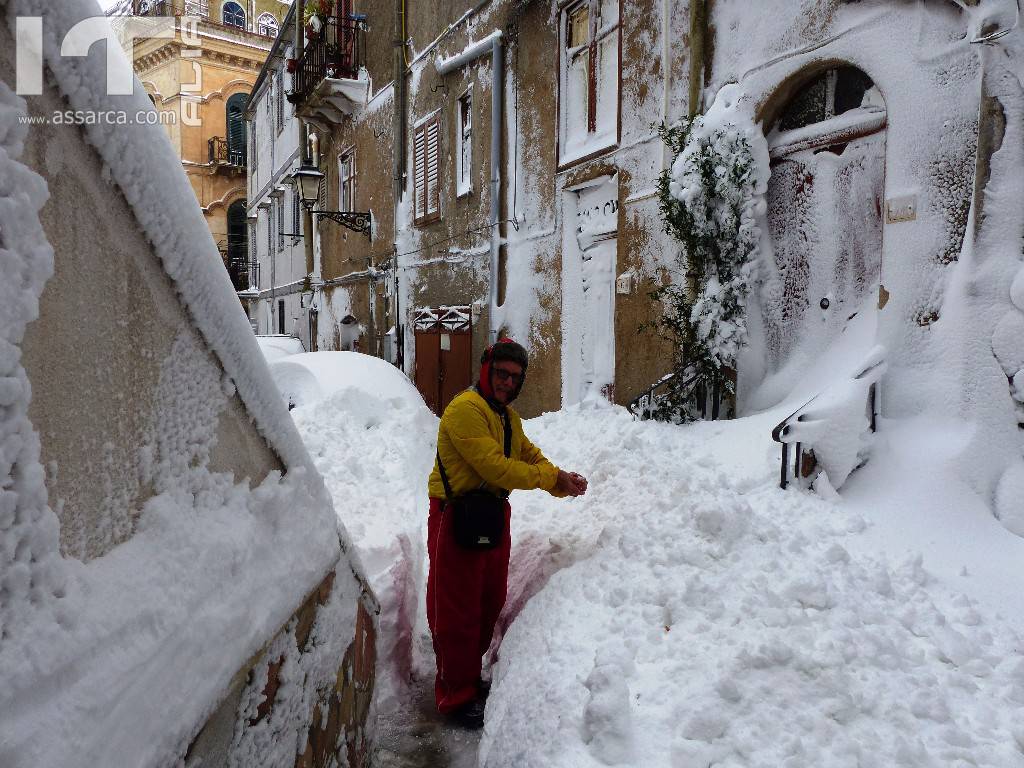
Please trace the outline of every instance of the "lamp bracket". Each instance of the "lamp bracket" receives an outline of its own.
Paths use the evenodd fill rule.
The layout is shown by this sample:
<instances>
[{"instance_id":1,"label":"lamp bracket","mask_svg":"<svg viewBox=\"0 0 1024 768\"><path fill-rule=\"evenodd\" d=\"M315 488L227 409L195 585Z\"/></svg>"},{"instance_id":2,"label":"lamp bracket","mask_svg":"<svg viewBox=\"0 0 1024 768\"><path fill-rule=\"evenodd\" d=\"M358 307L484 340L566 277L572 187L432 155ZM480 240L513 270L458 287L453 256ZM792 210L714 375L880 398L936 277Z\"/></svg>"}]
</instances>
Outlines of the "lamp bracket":
<instances>
[{"instance_id":1,"label":"lamp bracket","mask_svg":"<svg viewBox=\"0 0 1024 768\"><path fill-rule=\"evenodd\" d=\"M355 232L365 234L370 238L372 217L370 212L332 211L325 211L313 210L311 215L328 219Z\"/></svg>"}]
</instances>

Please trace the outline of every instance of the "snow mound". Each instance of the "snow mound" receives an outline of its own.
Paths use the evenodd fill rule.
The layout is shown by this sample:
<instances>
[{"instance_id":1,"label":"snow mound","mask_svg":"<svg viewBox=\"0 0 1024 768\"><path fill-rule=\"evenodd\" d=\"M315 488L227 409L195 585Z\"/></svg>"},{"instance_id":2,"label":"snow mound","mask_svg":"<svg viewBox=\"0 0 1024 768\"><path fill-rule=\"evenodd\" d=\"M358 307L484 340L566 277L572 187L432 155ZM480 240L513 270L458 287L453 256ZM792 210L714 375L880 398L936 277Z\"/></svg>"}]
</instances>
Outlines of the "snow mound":
<instances>
[{"instance_id":1,"label":"snow mound","mask_svg":"<svg viewBox=\"0 0 1024 768\"><path fill-rule=\"evenodd\" d=\"M997 517L1007 529L1020 536L1024 536L1024 459L1018 459L1007 468L999 481L996 491L995 509Z\"/></svg>"},{"instance_id":2,"label":"snow mound","mask_svg":"<svg viewBox=\"0 0 1024 768\"><path fill-rule=\"evenodd\" d=\"M296 354L270 363L271 375L283 398L291 405L299 406L306 405L322 400L343 389L351 387L381 399L394 398L422 403L422 398L410 380L399 370L392 365L376 357L356 352L335 352L331 351Z\"/></svg>"},{"instance_id":3,"label":"snow mound","mask_svg":"<svg viewBox=\"0 0 1024 768\"><path fill-rule=\"evenodd\" d=\"M952 594L925 571L919 555L895 565L852 547L866 521L855 512L803 493L779 491L763 462L764 482L726 475L714 455L721 446L760 443L770 451L762 418L683 429L633 420L619 408L602 412L550 414L528 423L532 439L558 461L567 460L592 480L587 497L569 502L537 499L525 520L514 502L514 520L534 528L516 539L532 537L551 549L578 550L523 609L506 634L495 671L479 765L509 768L593 765L670 766L849 766L1020 765L1024 757L1014 733L1024 695L1024 665L1019 636L1004 623L991 620L966 597Z\"/></svg>"},{"instance_id":4,"label":"snow mound","mask_svg":"<svg viewBox=\"0 0 1024 768\"><path fill-rule=\"evenodd\" d=\"M301 354L305 352L302 342L297 338L289 336L274 335L256 336L257 343L267 363L292 355Z\"/></svg>"},{"instance_id":5,"label":"snow mound","mask_svg":"<svg viewBox=\"0 0 1024 768\"><path fill-rule=\"evenodd\" d=\"M330 377L315 386L334 390L327 396L291 411L297 427L334 500L336 511L344 520L381 607L375 699L385 709L394 705L413 664L413 640L421 606L424 575L427 506L426 481L433 464L438 419L425 405L417 390L399 370L377 359L357 353L335 352L297 355L271 367L288 366L286 373L302 372L302 376L313 376L313 371ZM324 364L303 365L309 360L325 360ZM303 393L315 391L313 383Z\"/></svg>"}]
</instances>

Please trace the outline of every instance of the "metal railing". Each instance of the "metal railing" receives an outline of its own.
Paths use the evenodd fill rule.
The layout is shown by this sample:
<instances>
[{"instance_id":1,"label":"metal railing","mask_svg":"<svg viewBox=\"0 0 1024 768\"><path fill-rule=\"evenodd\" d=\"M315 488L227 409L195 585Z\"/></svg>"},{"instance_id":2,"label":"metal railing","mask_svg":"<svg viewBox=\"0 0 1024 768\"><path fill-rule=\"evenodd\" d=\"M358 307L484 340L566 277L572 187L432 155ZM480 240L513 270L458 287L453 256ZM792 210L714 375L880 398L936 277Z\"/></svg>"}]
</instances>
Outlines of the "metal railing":
<instances>
[{"instance_id":1,"label":"metal railing","mask_svg":"<svg viewBox=\"0 0 1024 768\"><path fill-rule=\"evenodd\" d=\"M133 12L137 15L166 17L167 16L194 16L210 20L209 0L156 0L148 3L144 0L135 0Z\"/></svg>"},{"instance_id":2,"label":"metal railing","mask_svg":"<svg viewBox=\"0 0 1024 768\"><path fill-rule=\"evenodd\" d=\"M685 378L681 384L677 383L680 374L670 372L630 402L627 407L636 419L645 420L657 418L669 393L676 389L684 394L679 401L687 403L692 414L703 420L717 420L723 416L723 392L717 382L710 385L700 373L687 369Z\"/></svg>"},{"instance_id":3,"label":"metal railing","mask_svg":"<svg viewBox=\"0 0 1024 768\"><path fill-rule=\"evenodd\" d=\"M780 476L780 488L786 489L791 482L807 488L813 481L819 472L819 462L812 445L805 441L795 439L802 426L809 426L817 420L817 430L828 432L827 422L823 423L822 415L815 412L815 405L830 390L826 388L812 397L799 408L776 425L772 431L772 439L781 445ZM870 433L876 432L879 409L879 395L878 378L884 373L886 366L883 349L875 348L858 373L853 376L853 380L868 383L865 410ZM805 428L801 431L805 437L814 432Z\"/></svg>"},{"instance_id":4,"label":"metal railing","mask_svg":"<svg viewBox=\"0 0 1024 768\"><path fill-rule=\"evenodd\" d=\"M246 258L229 259L226 264L231 283L236 292L258 289L260 266L258 261L252 261Z\"/></svg>"},{"instance_id":5,"label":"metal railing","mask_svg":"<svg viewBox=\"0 0 1024 768\"><path fill-rule=\"evenodd\" d=\"M233 144L223 137L213 137L208 140L208 160L211 164L226 165L243 171L246 167L246 150L243 142L240 147L237 142Z\"/></svg>"},{"instance_id":6,"label":"metal railing","mask_svg":"<svg viewBox=\"0 0 1024 768\"><path fill-rule=\"evenodd\" d=\"M334 16L323 17L324 22L316 39L307 39L302 59L296 65L294 76L294 91L288 95L289 102L298 103L306 101L315 89L325 78L338 79L357 79L362 65L364 22L363 16Z\"/></svg>"}]
</instances>

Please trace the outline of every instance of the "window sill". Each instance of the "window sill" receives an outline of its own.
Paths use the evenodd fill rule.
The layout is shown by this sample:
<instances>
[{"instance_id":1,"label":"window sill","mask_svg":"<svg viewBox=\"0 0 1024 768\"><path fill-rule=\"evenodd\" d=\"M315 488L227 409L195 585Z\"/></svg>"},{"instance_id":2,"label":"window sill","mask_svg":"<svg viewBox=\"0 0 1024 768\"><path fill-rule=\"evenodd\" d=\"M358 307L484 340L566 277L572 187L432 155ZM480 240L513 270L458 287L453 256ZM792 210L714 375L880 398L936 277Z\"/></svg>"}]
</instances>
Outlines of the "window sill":
<instances>
[{"instance_id":1,"label":"window sill","mask_svg":"<svg viewBox=\"0 0 1024 768\"><path fill-rule=\"evenodd\" d=\"M474 191L472 186L470 186L465 188L457 190L456 199L468 198L468 197L472 196Z\"/></svg>"},{"instance_id":2,"label":"window sill","mask_svg":"<svg viewBox=\"0 0 1024 768\"><path fill-rule=\"evenodd\" d=\"M429 225L441 221L441 214L431 215L431 216L418 219L414 219L413 225L417 227L421 227Z\"/></svg>"}]
</instances>

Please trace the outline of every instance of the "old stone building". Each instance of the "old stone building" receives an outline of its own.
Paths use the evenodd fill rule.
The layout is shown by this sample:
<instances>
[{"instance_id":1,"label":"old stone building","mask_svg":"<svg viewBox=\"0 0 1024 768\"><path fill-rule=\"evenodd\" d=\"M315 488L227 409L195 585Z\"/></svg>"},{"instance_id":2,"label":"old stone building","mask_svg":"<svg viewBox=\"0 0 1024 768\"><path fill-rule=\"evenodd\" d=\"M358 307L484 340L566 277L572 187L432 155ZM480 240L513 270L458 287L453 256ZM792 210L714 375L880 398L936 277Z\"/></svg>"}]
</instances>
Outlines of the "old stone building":
<instances>
[{"instance_id":1,"label":"old stone building","mask_svg":"<svg viewBox=\"0 0 1024 768\"><path fill-rule=\"evenodd\" d=\"M736 109L748 116L766 167L754 288L745 309L750 335L736 361L738 413L765 409L806 385L809 398L822 389L807 374L862 329L865 349L847 350L882 377L865 406L873 418L911 416L926 407L974 413L992 426L975 456L990 456L971 475L990 492L1011 469L1004 456L1021 454L1018 370L1024 359L1014 340L1022 321L1009 293L1019 249L999 246L997 231L1018 231L1014 212L993 202L1017 146L1006 142L1016 114L1019 80L1000 55L1002 41L1021 25L1015 2L936 2L909 7L882 1L773 4L770 14L736 1L673 0L398 4L369 1L329 4L318 31L294 38L290 100L317 140L323 211L371 214L371 239L320 219L317 329L321 348L335 348L343 319L358 319L359 347L401 365L436 410L468 383L482 348L498 333L510 333L531 348L534 362L521 405L527 415L591 400L627 403L658 381L671 365L672 349L636 329L662 312L648 294L660 282L692 279L659 215L658 179L671 163L655 129L713 109ZM935 366L953 366L962 376L934 383Z\"/></svg>"},{"instance_id":2,"label":"old stone building","mask_svg":"<svg viewBox=\"0 0 1024 768\"><path fill-rule=\"evenodd\" d=\"M135 71L158 111L172 114L175 119L164 121L175 150L178 154L237 290L249 289L250 275L247 240L246 171L248 145L244 112L250 92L278 32L286 7L273 0L124 0L112 9L112 15L177 20L174 38L142 37L135 40L130 54Z\"/></svg>"},{"instance_id":3,"label":"old stone building","mask_svg":"<svg viewBox=\"0 0 1024 768\"><path fill-rule=\"evenodd\" d=\"M481 350L499 332L512 334L532 350L531 382L522 399L523 412L533 414L594 398L626 403L665 372L669 355L637 329L655 310L647 297L661 252L670 245L658 222L656 182L668 159L654 128L688 115L687 31L691 22L684 3L589 1L570 5L511 1L475 5L364 3L357 8L336 7L327 28L343 38L340 46L329 35L303 41L292 98L298 113L317 133L328 209L372 213L371 240L330 224L321 227L322 295L318 326L321 345L329 347L344 316L356 316L365 332L361 347L401 364L436 410L469 382ZM327 73L328 50L337 54L333 76Z\"/></svg>"}]
</instances>

